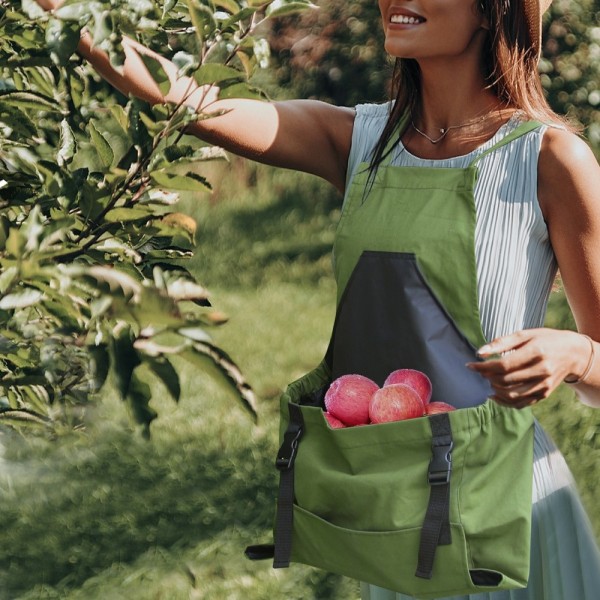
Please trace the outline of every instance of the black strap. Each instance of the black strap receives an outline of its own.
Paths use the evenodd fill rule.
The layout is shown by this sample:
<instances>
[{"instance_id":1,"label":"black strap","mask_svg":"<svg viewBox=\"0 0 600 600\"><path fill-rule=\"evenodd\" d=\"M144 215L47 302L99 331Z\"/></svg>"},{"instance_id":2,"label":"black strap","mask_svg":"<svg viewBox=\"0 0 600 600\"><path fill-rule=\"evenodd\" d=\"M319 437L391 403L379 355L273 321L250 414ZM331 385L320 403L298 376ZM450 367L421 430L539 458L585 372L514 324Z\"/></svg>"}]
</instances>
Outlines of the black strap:
<instances>
[{"instance_id":1,"label":"black strap","mask_svg":"<svg viewBox=\"0 0 600 600\"><path fill-rule=\"evenodd\" d=\"M415 575L422 578L431 579L437 546L451 544L451 534L449 517L450 507L450 481L452 465L451 454L453 443L450 420L447 412L429 416L432 433L432 458L429 465L428 474L428 481L430 485L430 498L421 532L417 569Z\"/></svg>"},{"instance_id":2,"label":"black strap","mask_svg":"<svg viewBox=\"0 0 600 600\"><path fill-rule=\"evenodd\" d=\"M247 546L245 550L245 556L251 560L260 560L269 559L274 557L274 544L259 544L255 545Z\"/></svg>"},{"instance_id":3,"label":"black strap","mask_svg":"<svg viewBox=\"0 0 600 600\"><path fill-rule=\"evenodd\" d=\"M288 403L290 418L289 423L276 459L276 466L280 473L280 478L274 540L274 568L289 567L292 545L293 517L294 487L294 465L299 441L303 433L304 425L302 414L299 406L292 403Z\"/></svg>"}]
</instances>

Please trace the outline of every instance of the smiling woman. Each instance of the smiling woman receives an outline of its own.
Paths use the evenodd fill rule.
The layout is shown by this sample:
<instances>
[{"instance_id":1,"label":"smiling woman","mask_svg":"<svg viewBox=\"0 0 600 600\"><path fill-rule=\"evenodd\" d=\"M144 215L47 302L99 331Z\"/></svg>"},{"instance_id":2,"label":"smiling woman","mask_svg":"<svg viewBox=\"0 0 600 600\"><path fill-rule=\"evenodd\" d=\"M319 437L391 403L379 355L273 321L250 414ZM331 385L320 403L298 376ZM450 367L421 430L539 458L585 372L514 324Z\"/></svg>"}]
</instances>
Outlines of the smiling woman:
<instances>
[{"instance_id":1,"label":"smiling woman","mask_svg":"<svg viewBox=\"0 0 600 600\"><path fill-rule=\"evenodd\" d=\"M188 132L248 158L321 176L345 194L334 246L338 293L336 318L329 351L320 366L290 386L282 398L282 447L277 457L281 486L274 548L254 547L252 556L275 555L275 567L304 562L362 579L364 600L402 599L407 597L512 600L594 600L600 587L600 555L564 460L532 415L530 406L544 399L563 381L570 384L581 401L600 408L600 194L600 169L590 149L546 103L537 70L541 44L541 16L549 3L543 0L380 0L386 50L397 60L390 103L344 108L310 100L274 102L220 98L218 92L179 75L177 66L133 40L124 40L126 60L122 70L113 69L106 55L84 34L78 50L106 79L125 93L156 103L184 103L211 117L190 125ZM383 387L386 374L400 368L420 370L432 380L434 402L448 402L458 409L448 414L362 427L329 429L323 415L325 390L336 377L359 373ZM580 332L543 328L546 302L558 267ZM159 62L172 83L166 97L144 66L147 56ZM52 10L59 0L38 0Z\"/></svg>"}]
</instances>

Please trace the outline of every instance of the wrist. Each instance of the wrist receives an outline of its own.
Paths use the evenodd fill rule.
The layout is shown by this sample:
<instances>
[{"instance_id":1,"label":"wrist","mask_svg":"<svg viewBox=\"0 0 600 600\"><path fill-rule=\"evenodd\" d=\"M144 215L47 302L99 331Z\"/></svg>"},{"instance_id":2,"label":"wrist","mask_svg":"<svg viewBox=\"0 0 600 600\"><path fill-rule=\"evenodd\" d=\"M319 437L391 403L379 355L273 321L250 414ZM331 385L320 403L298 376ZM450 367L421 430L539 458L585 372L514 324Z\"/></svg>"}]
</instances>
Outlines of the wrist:
<instances>
[{"instance_id":1,"label":"wrist","mask_svg":"<svg viewBox=\"0 0 600 600\"><path fill-rule=\"evenodd\" d=\"M571 372L564 378L564 382L572 385L576 385L585 382L594 365L595 359L595 346L593 340L588 336L584 334L576 334L578 337L578 350L572 355L577 357L574 361Z\"/></svg>"}]
</instances>

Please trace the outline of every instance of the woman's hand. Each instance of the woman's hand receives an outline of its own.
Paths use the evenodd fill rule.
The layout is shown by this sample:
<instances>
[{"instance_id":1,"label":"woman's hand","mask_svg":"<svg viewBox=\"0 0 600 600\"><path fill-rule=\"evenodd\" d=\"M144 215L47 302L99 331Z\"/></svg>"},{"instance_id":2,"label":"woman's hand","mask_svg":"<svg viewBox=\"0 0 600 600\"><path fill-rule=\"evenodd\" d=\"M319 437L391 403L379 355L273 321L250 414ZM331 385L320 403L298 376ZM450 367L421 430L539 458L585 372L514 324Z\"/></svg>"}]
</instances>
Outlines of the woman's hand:
<instances>
[{"instance_id":1,"label":"woman's hand","mask_svg":"<svg viewBox=\"0 0 600 600\"><path fill-rule=\"evenodd\" d=\"M489 380L495 392L494 399L503 405L521 408L531 405L546 397L562 382L566 379L576 380L586 369L590 355L590 343L586 337L573 331L538 328L519 331L510 335L497 338L479 349L478 354L487 360L480 362L468 363L468 367L478 372Z\"/></svg>"},{"instance_id":2,"label":"woman's hand","mask_svg":"<svg viewBox=\"0 0 600 600\"><path fill-rule=\"evenodd\" d=\"M63 3L64 0L36 0L36 1L44 10L48 11L55 10L60 7Z\"/></svg>"}]
</instances>

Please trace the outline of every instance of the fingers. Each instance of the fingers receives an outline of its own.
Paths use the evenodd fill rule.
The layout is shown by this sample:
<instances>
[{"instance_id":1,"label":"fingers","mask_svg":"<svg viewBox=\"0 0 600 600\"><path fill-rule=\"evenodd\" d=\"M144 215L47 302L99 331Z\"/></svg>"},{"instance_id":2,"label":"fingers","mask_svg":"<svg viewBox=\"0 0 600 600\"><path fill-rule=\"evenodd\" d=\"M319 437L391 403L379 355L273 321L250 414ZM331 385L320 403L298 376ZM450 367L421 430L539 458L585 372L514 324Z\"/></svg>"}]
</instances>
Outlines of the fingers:
<instances>
[{"instance_id":1,"label":"fingers","mask_svg":"<svg viewBox=\"0 0 600 600\"><path fill-rule=\"evenodd\" d=\"M481 347L477 352L480 357L485 358L491 357L494 355L499 355L516 350L531 340L537 337L542 329L531 329L527 330L521 330L511 334L501 337L495 339Z\"/></svg>"},{"instance_id":2,"label":"fingers","mask_svg":"<svg viewBox=\"0 0 600 600\"><path fill-rule=\"evenodd\" d=\"M502 405L515 408L523 408L527 406L532 406L549 395L551 391L544 381L534 381L509 387L504 387L492 385L495 393L493 399Z\"/></svg>"},{"instance_id":3,"label":"fingers","mask_svg":"<svg viewBox=\"0 0 600 600\"><path fill-rule=\"evenodd\" d=\"M560 371L556 364L557 357L547 341L547 330L533 329L521 331L496 339L482 347L478 352L480 356L489 358L484 361L468 363L467 367L479 373L488 379L494 391L494 399L501 404L517 408L530 406L547 397L560 382Z\"/></svg>"}]
</instances>

